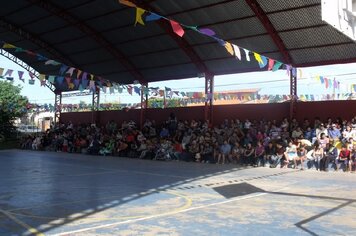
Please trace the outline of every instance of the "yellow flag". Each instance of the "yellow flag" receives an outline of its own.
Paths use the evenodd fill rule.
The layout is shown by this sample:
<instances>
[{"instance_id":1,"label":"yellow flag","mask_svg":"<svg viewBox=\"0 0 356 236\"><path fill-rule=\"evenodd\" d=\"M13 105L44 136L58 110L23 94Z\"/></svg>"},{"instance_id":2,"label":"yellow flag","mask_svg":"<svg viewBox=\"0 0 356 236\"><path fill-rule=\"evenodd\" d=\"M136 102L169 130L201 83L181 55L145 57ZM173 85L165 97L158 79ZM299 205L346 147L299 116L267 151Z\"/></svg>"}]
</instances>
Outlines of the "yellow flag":
<instances>
[{"instance_id":1,"label":"yellow flag","mask_svg":"<svg viewBox=\"0 0 356 236\"><path fill-rule=\"evenodd\" d=\"M69 83L68 87L70 88L68 89L74 89L74 85L75 87L74 83Z\"/></svg>"},{"instance_id":2,"label":"yellow flag","mask_svg":"<svg viewBox=\"0 0 356 236\"><path fill-rule=\"evenodd\" d=\"M4 68L0 68L0 76L4 75L3 74Z\"/></svg>"},{"instance_id":3,"label":"yellow flag","mask_svg":"<svg viewBox=\"0 0 356 236\"><path fill-rule=\"evenodd\" d=\"M119 3L130 7L137 7L135 4L129 1L125 0L119 0Z\"/></svg>"},{"instance_id":4,"label":"yellow flag","mask_svg":"<svg viewBox=\"0 0 356 236\"><path fill-rule=\"evenodd\" d=\"M16 48L16 46L8 43L4 43L3 48Z\"/></svg>"},{"instance_id":5,"label":"yellow flag","mask_svg":"<svg viewBox=\"0 0 356 236\"><path fill-rule=\"evenodd\" d=\"M94 75L92 74L90 74L90 80L93 80L94 79Z\"/></svg>"},{"instance_id":6,"label":"yellow flag","mask_svg":"<svg viewBox=\"0 0 356 236\"><path fill-rule=\"evenodd\" d=\"M138 23L142 24L140 25L145 25L143 20L142 17L142 16L145 12L145 10L141 8L137 7L136 10L136 18L135 25Z\"/></svg>"},{"instance_id":7,"label":"yellow flag","mask_svg":"<svg viewBox=\"0 0 356 236\"><path fill-rule=\"evenodd\" d=\"M232 55L236 54L234 52L234 50L232 44L228 42L226 42L225 45L226 50Z\"/></svg>"},{"instance_id":8,"label":"yellow flag","mask_svg":"<svg viewBox=\"0 0 356 236\"><path fill-rule=\"evenodd\" d=\"M259 64L263 64L263 62L260 54L259 54L255 52L254 51L254 56L256 60Z\"/></svg>"},{"instance_id":9,"label":"yellow flag","mask_svg":"<svg viewBox=\"0 0 356 236\"><path fill-rule=\"evenodd\" d=\"M303 74L301 69L298 69L299 73L299 79L300 77L301 79Z\"/></svg>"},{"instance_id":10,"label":"yellow flag","mask_svg":"<svg viewBox=\"0 0 356 236\"><path fill-rule=\"evenodd\" d=\"M45 80L45 75L44 74L40 74L39 77L40 80L43 81Z\"/></svg>"}]
</instances>

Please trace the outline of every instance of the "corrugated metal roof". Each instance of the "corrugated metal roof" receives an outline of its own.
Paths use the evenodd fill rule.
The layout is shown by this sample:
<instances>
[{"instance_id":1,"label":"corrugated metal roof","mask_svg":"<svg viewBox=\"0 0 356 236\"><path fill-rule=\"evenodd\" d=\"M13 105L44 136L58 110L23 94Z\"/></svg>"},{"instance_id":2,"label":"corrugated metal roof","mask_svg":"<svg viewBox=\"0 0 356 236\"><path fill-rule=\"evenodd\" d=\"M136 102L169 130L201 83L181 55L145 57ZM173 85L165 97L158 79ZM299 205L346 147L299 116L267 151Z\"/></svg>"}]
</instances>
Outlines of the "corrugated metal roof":
<instances>
[{"instance_id":1,"label":"corrugated metal roof","mask_svg":"<svg viewBox=\"0 0 356 236\"><path fill-rule=\"evenodd\" d=\"M181 38L172 32L168 23L161 21L146 23L146 26L133 26L135 19L135 10L119 4L117 0L88 0L56 1L32 0L26 1L15 0L9 1L0 8L0 14L3 21L0 25L0 39L20 47L42 53L46 57L65 62L69 65L120 83L132 83L139 75L143 81L153 81L194 77L200 72L209 72L217 75L260 70L257 62L238 61L216 42L193 31L187 30L185 36ZM321 21L321 0L295 0L291 1L271 0L198 0L194 1L152 0L132 1L143 7L185 24L211 28L223 39L278 60L285 62L286 54L290 55L292 66L302 66L352 62L356 62L356 43ZM35 58L22 53L15 55L42 73L56 73L59 69L52 66L45 66ZM256 16L250 4L259 6L262 14L269 20L276 33L267 30L266 23L261 21L261 14ZM281 45L285 46L285 53L281 49ZM51 51L43 45L50 45ZM281 39L280 46L275 42ZM19 33L18 28L24 31Z\"/></svg>"}]
</instances>

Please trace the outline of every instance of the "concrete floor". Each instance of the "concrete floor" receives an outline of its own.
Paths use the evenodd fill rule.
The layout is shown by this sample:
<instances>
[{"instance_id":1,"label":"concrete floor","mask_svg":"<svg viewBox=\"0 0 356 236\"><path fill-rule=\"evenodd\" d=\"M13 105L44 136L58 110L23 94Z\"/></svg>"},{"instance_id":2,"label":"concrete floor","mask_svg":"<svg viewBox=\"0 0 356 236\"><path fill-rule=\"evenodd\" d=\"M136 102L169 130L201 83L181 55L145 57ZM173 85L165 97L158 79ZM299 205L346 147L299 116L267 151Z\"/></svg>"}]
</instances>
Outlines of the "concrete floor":
<instances>
[{"instance_id":1,"label":"concrete floor","mask_svg":"<svg viewBox=\"0 0 356 236\"><path fill-rule=\"evenodd\" d=\"M233 165L220 165L174 162L150 161L122 158L87 156L72 154L22 151L0 151L0 235L356 235L356 174L336 172L324 173L313 171L298 171L287 169L253 168L244 169Z\"/></svg>"}]
</instances>

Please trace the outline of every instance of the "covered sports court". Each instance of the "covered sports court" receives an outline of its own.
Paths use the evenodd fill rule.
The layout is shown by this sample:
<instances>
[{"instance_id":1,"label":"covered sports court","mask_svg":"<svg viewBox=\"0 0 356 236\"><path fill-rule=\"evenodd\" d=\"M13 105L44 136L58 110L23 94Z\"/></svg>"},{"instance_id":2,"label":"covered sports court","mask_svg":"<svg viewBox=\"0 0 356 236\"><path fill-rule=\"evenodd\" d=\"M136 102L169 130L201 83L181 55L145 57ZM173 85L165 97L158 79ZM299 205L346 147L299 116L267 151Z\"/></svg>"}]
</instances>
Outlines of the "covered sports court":
<instances>
[{"instance_id":1,"label":"covered sports court","mask_svg":"<svg viewBox=\"0 0 356 236\"><path fill-rule=\"evenodd\" d=\"M254 235L355 235L356 181L354 174L342 173L316 173L312 171L297 171L289 169L249 168L233 165L203 165L195 163L149 161L125 158L87 156L64 153L6 150L0 152L0 235ZM41 75L59 75L63 65L73 68L74 76L78 77L79 70L91 73L96 82L103 80L123 84L140 83L143 91L149 82L197 77L205 80L205 94L214 93L214 75L262 71L257 62L238 61L213 39L187 29L183 38L174 33L169 22L161 20L134 27L136 9L112 0L101 1L87 0L64 1L16 0L5 3L0 10L0 39L17 47L1 48L1 54L17 63L41 79ZM131 0L135 6L184 23L211 29L225 40L284 63L283 69L290 70L290 102L283 106L283 116L297 116L297 76L292 73L293 68L356 62L356 45L354 41L321 20L321 0L280 1L274 0L215 0L203 1ZM56 82L50 83L47 77L46 85L55 93L56 106L60 107L62 95L69 91L79 91L78 87L64 87ZM149 112L147 108L147 97L141 95L141 108L134 113L136 119L141 122L150 115L158 116L166 111ZM100 100L100 89L93 91L93 112L88 121L94 123L104 119L98 111ZM201 116L211 121L214 117L214 105L211 99L206 101L204 109L199 110ZM49 59L64 64L48 66L28 52L37 52ZM61 118L61 109L56 109L57 123ZM30 50L26 53L17 51L19 47ZM345 103L341 102L331 106L340 108ZM83 120L82 114L73 114Z\"/></svg>"}]
</instances>

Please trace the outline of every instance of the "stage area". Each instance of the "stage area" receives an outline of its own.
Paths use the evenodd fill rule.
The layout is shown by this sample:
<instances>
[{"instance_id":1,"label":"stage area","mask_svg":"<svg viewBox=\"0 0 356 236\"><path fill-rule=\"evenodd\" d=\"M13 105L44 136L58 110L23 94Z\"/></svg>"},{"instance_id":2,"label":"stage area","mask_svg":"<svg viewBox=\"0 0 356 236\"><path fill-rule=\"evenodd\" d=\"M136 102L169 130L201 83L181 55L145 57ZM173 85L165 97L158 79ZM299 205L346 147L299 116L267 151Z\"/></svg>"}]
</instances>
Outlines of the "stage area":
<instances>
[{"instance_id":1,"label":"stage area","mask_svg":"<svg viewBox=\"0 0 356 236\"><path fill-rule=\"evenodd\" d=\"M175 162L165 162L109 157L87 156L73 154L23 151L0 151L0 235L228 235L356 235L356 174L338 172L322 173L310 170L306 171L298 171L291 169L243 168L233 165L221 165Z\"/></svg>"}]
</instances>

